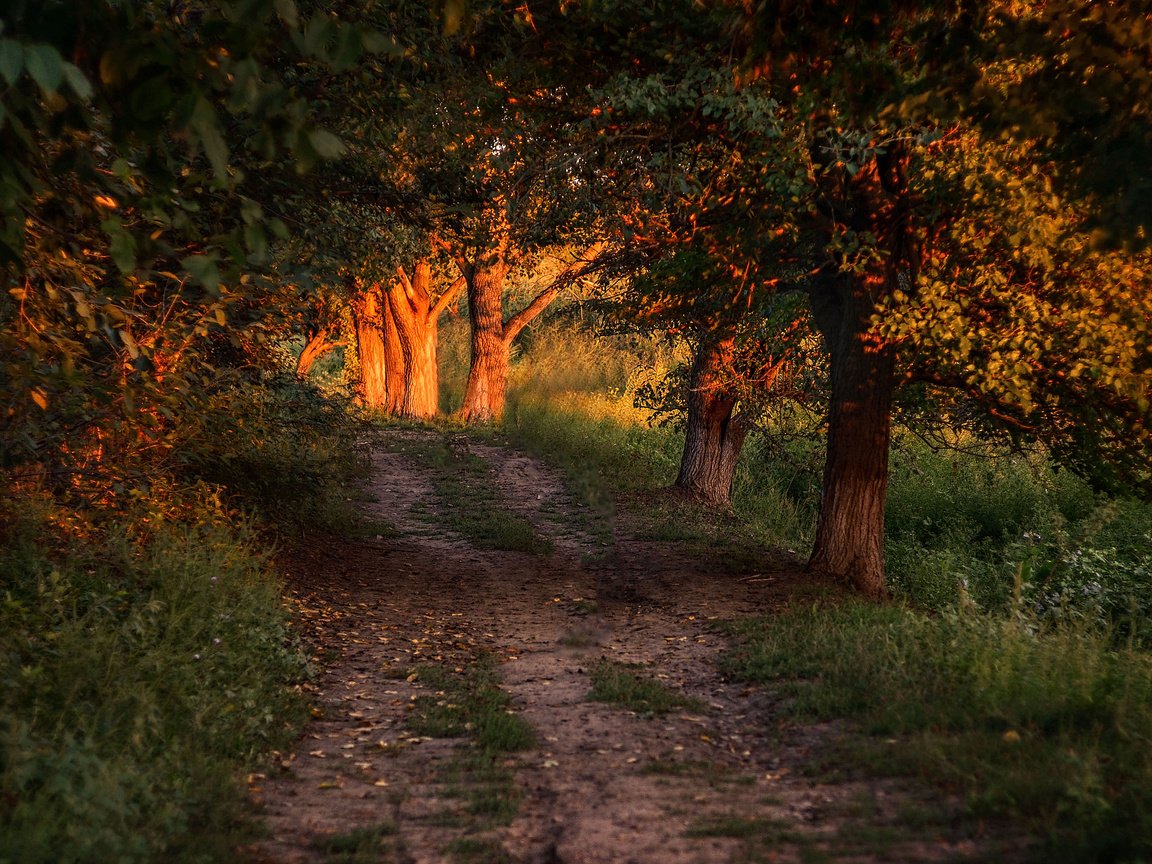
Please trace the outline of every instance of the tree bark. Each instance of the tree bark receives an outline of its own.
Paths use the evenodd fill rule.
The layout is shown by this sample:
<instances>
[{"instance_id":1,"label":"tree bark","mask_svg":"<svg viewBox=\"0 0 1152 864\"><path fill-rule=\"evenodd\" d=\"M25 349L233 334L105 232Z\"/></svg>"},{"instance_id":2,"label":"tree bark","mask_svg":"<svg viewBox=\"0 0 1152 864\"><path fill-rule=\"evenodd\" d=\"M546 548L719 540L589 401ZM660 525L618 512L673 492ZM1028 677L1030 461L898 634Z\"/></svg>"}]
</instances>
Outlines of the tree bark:
<instances>
[{"instance_id":1,"label":"tree bark","mask_svg":"<svg viewBox=\"0 0 1152 864\"><path fill-rule=\"evenodd\" d=\"M463 287L463 277L449 288L433 303L431 288L431 269L427 260L415 264L411 276L402 268L397 269L399 281L392 286L389 296L404 358L404 373L403 396L400 412L402 416L413 419L427 419L437 415L439 408L439 383L437 359L438 333L438 320L441 313Z\"/></svg>"},{"instance_id":2,"label":"tree bark","mask_svg":"<svg viewBox=\"0 0 1152 864\"><path fill-rule=\"evenodd\" d=\"M736 465L748 430L741 418L735 415L737 400L729 385L732 374L731 366L735 341L733 336L705 334L698 347L690 375L685 442L679 473L674 485L694 498L716 505L729 507Z\"/></svg>"},{"instance_id":3,"label":"tree bark","mask_svg":"<svg viewBox=\"0 0 1152 864\"><path fill-rule=\"evenodd\" d=\"M464 274L467 281L471 335L471 358L469 374L461 417L468 423L481 423L499 420L504 412L509 364L510 339L506 339L502 308L503 284L510 268L502 257L484 265L470 265Z\"/></svg>"},{"instance_id":4,"label":"tree bark","mask_svg":"<svg viewBox=\"0 0 1152 864\"><path fill-rule=\"evenodd\" d=\"M592 263L608 245L603 242L594 243L570 264L523 309L504 322L502 308L503 285L510 268L506 253L507 243L506 237L482 265L470 263L459 256L456 260L467 282L471 331L471 362L462 415L465 422L491 422L501 419L505 407L510 349L513 342L523 329L544 311L565 286L588 272Z\"/></svg>"},{"instance_id":5,"label":"tree bark","mask_svg":"<svg viewBox=\"0 0 1152 864\"><path fill-rule=\"evenodd\" d=\"M318 328L313 330L308 334L306 342L298 358L296 369L296 376L301 380L306 379L317 361L332 351L338 343L329 337L333 335L328 328Z\"/></svg>"},{"instance_id":6,"label":"tree bark","mask_svg":"<svg viewBox=\"0 0 1152 864\"><path fill-rule=\"evenodd\" d=\"M395 317L395 309L388 294L381 289L381 320L385 357L385 398L383 409L389 414L395 416L401 413L404 398L406 370L404 353L401 344L399 332Z\"/></svg>"},{"instance_id":7,"label":"tree bark","mask_svg":"<svg viewBox=\"0 0 1152 864\"><path fill-rule=\"evenodd\" d=\"M353 296L351 302L356 334L357 351L360 369L359 397L362 404L369 409L384 410L388 402L387 357L384 334L381 297L377 286L360 287Z\"/></svg>"},{"instance_id":8,"label":"tree bark","mask_svg":"<svg viewBox=\"0 0 1152 864\"><path fill-rule=\"evenodd\" d=\"M829 348L831 367L831 387L829 424L820 513L808 569L816 572L850 581L859 591L877 599L885 596L884 531L892 400L894 388L894 346L869 336L877 286L868 280L844 278L840 289L829 292L813 302L813 314Z\"/></svg>"}]
</instances>

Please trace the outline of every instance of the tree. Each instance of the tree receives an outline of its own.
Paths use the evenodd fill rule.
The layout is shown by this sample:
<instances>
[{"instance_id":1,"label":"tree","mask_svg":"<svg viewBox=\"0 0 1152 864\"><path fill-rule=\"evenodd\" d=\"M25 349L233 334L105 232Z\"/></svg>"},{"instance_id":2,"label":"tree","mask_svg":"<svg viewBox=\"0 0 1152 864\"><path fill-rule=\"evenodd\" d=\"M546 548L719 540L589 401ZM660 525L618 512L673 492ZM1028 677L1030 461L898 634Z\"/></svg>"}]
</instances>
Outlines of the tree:
<instances>
[{"instance_id":1,"label":"tree","mask_svg":"<svg viewBox=\"0 0 1152 864\"><path fill-rule=\"evenodd\" d=\"M412 419L429 419L439 412L439 386L437 352L439 317L456 300L467 281L461 276L437 295L433 286L432 268L427 260L420 260L414 266L410 275L402 266L397 268L398 280L387 293L389 306L397 331L403 356L404 380L400 415Z\"/></svg>"},{"instance_id":2,"label":"tree","mask_svg":"<svg viewBox=\"0 0 1152 864\"><path fill-rule=\"evenodd\" d=\"M3 446L5 464L62 476L81 469L106 471L114 453L163 452L177 416L191 408L221 346L238 342L265 299L279 299L280 289L266 268L269 237L285 233L283 223L269 216L261 200L265 179L287 176L341 150L339 140L310 121L307 100L292 91L291 82L317 65L334 66L365 50L367 35L323 15L305 20L290 2L100 3L47 2L9 7L0 32L0 73L5 81L0 110L0 264L5 291L0 292L0 354L5 364Z\"/></svg>"},{"instance_id":3,"label":"tree","mask_svg":"<svg viewBox=\"0 0 1152 864\"><path fill-rule=\"evenodd\" d=\"M812 159L812 210L798 214L801 230L824 259L798 286L807 293L831 357L831 408L821 513L809 567L847 580L874 597L884 594L883 519L891 409L897 381L923 377L940 386L962 386L996 417L1026 434L1077 442L1074 465L1148 463L1149 443L1142 417L1148 406L1147 379L1134 374L1147 347L1146 308L1147 260L1132 252L1109 257L1089 243L1091 222L1068 211L1102 212L1075 194L1062 162L1044 161L1039 154L1061 150L1048 135L1019 127L1015 137L980 134L972 119L994 126L986 98L965 102L955 94L978 79L988 95L1007 92L1029 73L1018 41L1000 42L1005 33L1048 18L1041 5L925 7L900 1L859 4L762 4L748 17L753 73L776 81L776 93L802 120ZM1046 325L1062 336L1074 334L1074 298L1117 319L1102 338L1047 339ZM1133 421L1130 439L1073 431L1089 418L1106 418L1105 429ZM1098 371L1088 386L1069 387L1070 369ZM1069 34L1043 27L1049 47L1069 42ZM994 342L1008 335L1014 349L1008 364ZM940 349L948 345L966 364L960 374ZM985 322L1010 312L1003 331ZM964 309L963 314L940 316L939 308Z\"/></svg>"}]
</instances>

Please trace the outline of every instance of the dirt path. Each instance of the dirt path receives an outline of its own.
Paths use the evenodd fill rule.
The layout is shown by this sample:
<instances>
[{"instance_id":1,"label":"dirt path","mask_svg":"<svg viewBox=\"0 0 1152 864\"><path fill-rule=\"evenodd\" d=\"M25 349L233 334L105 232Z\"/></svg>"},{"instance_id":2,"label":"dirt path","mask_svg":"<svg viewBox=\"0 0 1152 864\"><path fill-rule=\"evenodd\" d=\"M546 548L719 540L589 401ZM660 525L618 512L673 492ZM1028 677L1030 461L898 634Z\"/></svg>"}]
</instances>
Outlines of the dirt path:
<instances>
[{"instance_id":1,"label":"dirt path","mask_svg":"<svg viewBox=\"0 0 1152 864\"><path fill-rule=\"evenodd\" d=\"M273 776L253 778L252 794L267 818L270 836L251 850L259 862L529 862L682 864L740 861L845 860L949 860L974 850L933 837L887 844L879 855L854 825L875 831L896 824L909 807L908 793L892 783L822 781L803 773L813 754L842 731L832 727L782 730L774 714L771 694L722 680L714 663L725 642L714 622L765 612L804 584L787 558L755 574L732 574L715 562L692 560L670 544L640 541L618 528L611 542L590 532L554 472L521 454L460 438L451 443L487 461L504 504L554 543L552 556L477 549L448 530L429 526L427 514L443 507L429 473L402 451L434 433L392 431L374 441L371 515L396 529L371 541L316 543L290 564L292 584L315 641L327 649L326 668L315 685L319 714ZM481 784L460 770L468 739L415 736L407 723L418 698L437 695L411 671L431 662L451 672L466 670L481 651L494 654L514 711L535 730L538 748L501 758ZM589 699L590 670L604 659L625 664L698 702L687 708L654 718Z\"/></svg>"}]
</instances>

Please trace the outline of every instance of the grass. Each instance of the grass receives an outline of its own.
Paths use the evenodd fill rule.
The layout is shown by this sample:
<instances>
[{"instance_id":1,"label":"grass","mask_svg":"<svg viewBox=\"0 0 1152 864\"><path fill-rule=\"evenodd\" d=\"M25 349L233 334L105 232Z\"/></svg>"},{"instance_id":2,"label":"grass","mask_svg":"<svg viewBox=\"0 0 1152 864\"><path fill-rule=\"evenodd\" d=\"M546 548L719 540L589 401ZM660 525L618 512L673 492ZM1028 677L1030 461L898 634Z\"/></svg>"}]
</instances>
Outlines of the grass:
<instances>
[{"instance_id":1,"label":"grass","mask_svg":"<svg viewBox=\"0 0 1152 864\"><path fill-rule=\"evenodd\" d=\"M432 737L471 737L480 749L490 754L502 754L531 749L536 743L532 728L511 710L511 699L498 685L499 678L495 659L489 654L482 654L459 673L451 672L440 666L429 665L417 667L415 672L421 684L435 691L434 695L418 697L407 724L414 734Z\"/></svg>"},{"instance_id":2,"label":"grass","mask_svg":"<svg viewBox=\"0 0 1152 864\"><path fill-rule=\"evenodd\" d=\"M277 583L260 551L254 529L236 521L210 496L186 490L181 512L197 514L166 519L149 510L147 523L130 510L94 523L45 499L28 497L4 507L0 553L0 704L0 824L5 860L23 862L197 862L226 859L247 830L243 797L235 778L270 748L285 745L307 712L291 685L305 674L304 656L293 647Z\"/></svg>"},{"instance_id":3,"label":"grass","mask_svg":"<svg viewBox=\"0 0 1152 864\"><path fill-rule=\"evenodd\" d=\"M468 741L442 771L441 779L446 785L446 796L465 798L464 824L457 826L474 831L484 831L510 822L517 812L521 795L512 770L506 763L507 755L536 747L536 739L532 728L512 710L510 697L498 686L499 678L495 659L489 654L481 654L458 673L439 666L421 666L416 669L417 680L435 692L418 698L408 720L409 729L415 734L433 737L468 737ZM491 859L481 857L463 858L453 852L453 860L486 861Z\"/></svg>"},{"instance_id":4,"label":"grass","mask_svg":"<svg viewBox=\"0 0 1152 864\"><path fill-rule=\"evenodd\" d=\"M552 542L538 533L532 524L522 517L508 511L495 484L491 469L485 460L454 444L449 436L404 442L404 450L431 470L431 479L439 499L446 506L428 511L428 519L462 536L479 548L547 555L554 551Z\"/></svg>"},{"instance_id":5,"label":"grass","mask_svg":"<svg viewBox=\"0 0 1152 864\"><path fill-rule=\"evenodd\" d=\"M1009 822L1047 840L1044 861L1144 860L1152 853L1152 735L1152 657L1134 648L1117 649L1108 634L1066 624L1048 627L1023 613L1010 618L972 611L930 616L902 607L843 601L802 608L735 626L742 643L725 660L725 671L738 679L768 683L789 698L791 715L802 721L852 718L870 738L861 746L838 754L866 771L924 776L963 796L975 816Z\"/></svg>"},{"instance_id":6,"label":"grass","mask_svg":"<svg viewBox=\"0 0 1152 864\"><path fill-rule=\"evenodd\" d=\"M391 823L382 823L373 827L361 828L344 833L321 838L315 841L313 846L324 855L325 864L378 864L383 860L383 856L394 851L392 839L397 833L397 827Z\"/></svg>"},{"instance_id":7,"label":"grass","mask_svg":"<svg viewBox=\"0 0 1152 864\"><path fill-rule=\"evenodd\" d=\"M677 710L704 711L704 705L701 701L679 693L660 682L640 673L638 667L602 658L590 667L589 674L592 685L588 698L632 711L645 716L662 716Z\"/></svg>"}]
</instances>

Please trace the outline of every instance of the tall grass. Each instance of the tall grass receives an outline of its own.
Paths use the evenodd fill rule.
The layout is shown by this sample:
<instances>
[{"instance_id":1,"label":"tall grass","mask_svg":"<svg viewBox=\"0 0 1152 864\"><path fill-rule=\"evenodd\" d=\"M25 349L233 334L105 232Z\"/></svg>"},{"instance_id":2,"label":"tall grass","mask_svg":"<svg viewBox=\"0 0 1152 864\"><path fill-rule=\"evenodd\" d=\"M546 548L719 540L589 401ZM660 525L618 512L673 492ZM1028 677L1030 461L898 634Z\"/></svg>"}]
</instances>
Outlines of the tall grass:
<instances>
[{"instance_id":1,"label":"tall grass","mask_svg":"<svg viewBox=\"0 0 1152 864\"><path fill-rule=\"evenodd\" d=\"M1025 834L1047 838L1042 861L1147 861L1152 849L1152 656L1130 646L1116 648L1109 636L1093 628L1064 623L1049 626L1020 607L1010 616L958 610L931 616L905 608L842 599L736 625L741 644L725 659L726 671L738 679L767 683L787 698L787 710L800 720L852 718L873 738L863 751L839 753L840 765L862 764L869 772L921 774L961 794L974 814L1014 823Z\"/></svg>"},{"instance_id":2,"label":"tall grass","mask_svg":"<svg viewBox=\"0 0 1152 864\"><path fill-rule=\"evenodd\" d=\"M277 584L249 526L234 524L212 496L201 493L187 508L196 518L142 523L131 511L94 527L53 503L29 497L9 503L3 514L4 543L0 552L0 704L0 861L24 864L56 862L158 861L205 862L228 860L241 830L244 809L236 788L236 772L282 741L298 719L300 700L290 685L304 673L303 657L293 649Z\"/></svg>"}]
</instances>

